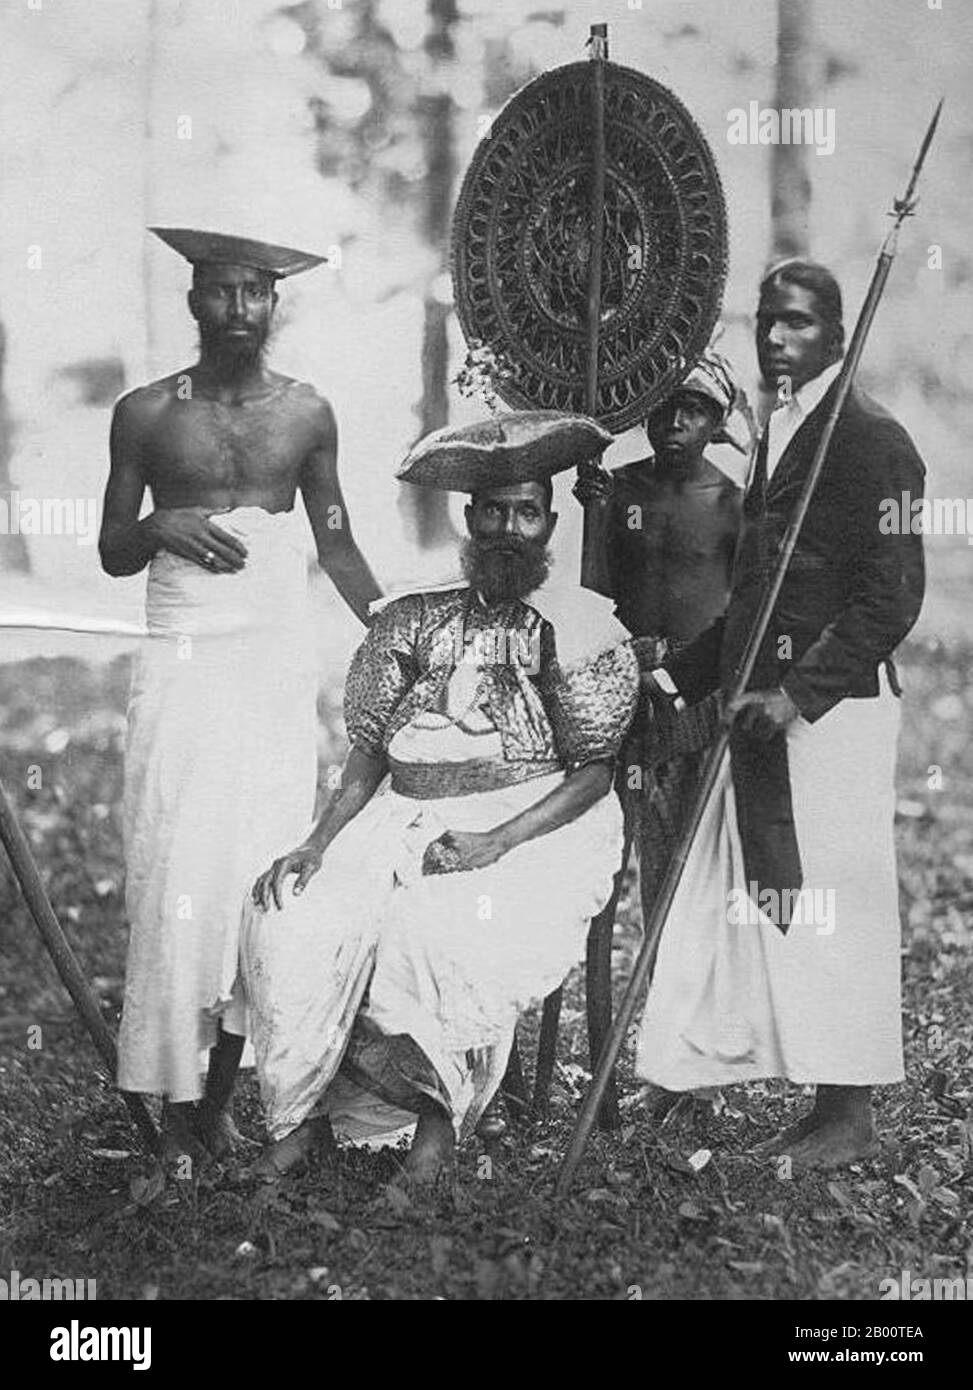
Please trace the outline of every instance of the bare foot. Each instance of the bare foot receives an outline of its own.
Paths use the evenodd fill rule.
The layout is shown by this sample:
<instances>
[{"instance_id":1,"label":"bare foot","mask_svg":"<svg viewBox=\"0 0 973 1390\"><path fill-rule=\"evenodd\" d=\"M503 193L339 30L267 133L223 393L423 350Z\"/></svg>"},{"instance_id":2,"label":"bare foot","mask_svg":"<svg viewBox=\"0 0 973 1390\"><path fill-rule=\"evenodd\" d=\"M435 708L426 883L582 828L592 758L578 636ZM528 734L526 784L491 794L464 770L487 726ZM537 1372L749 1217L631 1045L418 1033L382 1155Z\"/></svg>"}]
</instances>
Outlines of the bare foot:
<instances>
[{"instance_id":1,"label":"bare foot","mask_svg":"<svg viewBox=\"0 0 973 1390\"><path fill-rule=\"evenodd\" d=\"M770 1139L753 1146L750 1150L750 1154L759 1160L767 1159L791 1153L794 1147L801 1142L817 1123L815 1113L812 1111L802 1117L795 1123L783 1129Z\"/></svg>"},{"instance_id":2,"label":"bare foot","mask_svg":"<svg viewBox=\"0 0 973 1390\"><path fill-rule=\"evenodd\" d=\"M166 1101L163 1105L161 1120L160 1155L164 1162L177 1162L187 1158L193 1163L204 1162L208 1156L197 1132L195 1107L193 1103L173 1103Z\"/></svg>"},{"instance_id":3,"label":"bare foot","mask_svg":"<svg viewBox=\"0 0 973 1390\"><path fill-rule=\"evenodd\" d=\"M495 1143L502 1138L507 1131L507 1125L502 1098L498 1092L488 1105L477 1123L475 1133L486 1144Z\"/></svg>"},{"instance_id":4,"label":"bare foot","mask_svg":"<svg viewBox=\"0 0 973 1390\"><path fill-rule=\"evenodd\" d=\"M795 1166L806 1168L828 1168L846 1165L873 1156L878 1150L871 1105L870 1087L823 1084L817 1087L814 1106L811 1113L770 1141L754 1150L758 1157L776 1156L789 1158Z\"/></svg>"},{"instance_id":5,"label":"bare foot","mask_svg":"<svg viewBox=\"0 0 973 1390\"><path fill-rule=\"evenodd\" d=\"M330 1122L326 1117L311 1117L282 1139L269 1144L253 1166L253 1174L264 1181L274 1181L304 1167L315 1149L335 1149L335 1141Z\"/></svg>"},{"instance_id":6,"label":"bare foot","mask_svg":"<svg viewBox=\"0 0 973 1390\"><path fill-rule=\"evenodd\" d=\"M257 1147L255 1143L241 1134L228 1110L214 1110L207 1106L205 1099L200 1105L197 1112L197 1130L200 1138L211 1155L217 1159L222 1159L242 1150Z\"/></svg>"},{"instance_id":7,"label":"bare foot","mask_svg":"<svg viewBox=\"0 0 973 1390\"><path fill-rule=\"evenodd\" d=\"M432 1184L452 1165L455 1143L452 1121L441 1108L434 1107L420 1115L412 1145L404 1166L404 1172L410 1180L420 1184Z\"/></svg>"},{"instance_id":8,"label":"bare foot","mask_svg":"<svg viewBox=\"0 0 973 1390\"><path fill-rule=\"evenodd\" d=\"M848 1165L874 1156L880 1147L870 1118L846 1117L824 1121L808 1129L803 1137L781 1153L789 1157L795 1167L825 1169Z\"/></svg>"},{"instance_id":9,"label":"bare foot","mask_svg":"<svg viewBox=\"0 0 973 1390\"><path fill-rule=\"evenodd\" d=\"M688 1093L669 1090L660 1086L650 1085L643 1096L642 1100L647 1121L654 1127L658 1127L663 1124Z\"/></svg>"}]
</instances>

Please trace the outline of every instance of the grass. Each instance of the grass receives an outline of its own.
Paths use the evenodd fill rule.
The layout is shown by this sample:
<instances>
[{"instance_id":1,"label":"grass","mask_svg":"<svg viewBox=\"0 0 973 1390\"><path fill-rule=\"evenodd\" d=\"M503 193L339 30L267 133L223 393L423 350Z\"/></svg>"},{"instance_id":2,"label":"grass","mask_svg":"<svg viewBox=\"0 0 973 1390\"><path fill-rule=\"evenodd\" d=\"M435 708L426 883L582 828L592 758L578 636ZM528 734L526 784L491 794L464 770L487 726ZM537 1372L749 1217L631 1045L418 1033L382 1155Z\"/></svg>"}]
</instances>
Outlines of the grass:
<instances>
[{"instance_id":1,"label":"grass","mask_svg":"<svg viewBox=\"0 0 973 1390\"><path fill-rule=\"evenodd\" d=\"M898 832L908 1081L878 1095L881 1155L847 1172L787 1179L747 1158L746 1147L773 1132L806 1098L777 1083L736 1088L657 1131L645 1121L628 1062L620 1073L624 1127L594 1137L569 1200L555 1204L552 1187L588 1074L579 971L568 984L550 1119L509 1135L488 1154L475 1144L461 1153L455 1184L424 1197L406 1195L395 1183L396 1155L351 1150L271 1189L258 1187L239 1164L159 1186L52 969L6 865L0 875L0 1274L97 1278L99 1298L192 1299L860 1299L877 1297L880 1280L906 1269L927 1278L973 1275L973 989L973 856L969 833L973 784L973 699L966 676L973 651L927 645L907 648L902 665L907 694L900 759ZM29 835L63 925L111 1024L120 1010L125 949L119 823L127 661L96 667L65 659L0 667L0 773ZM623 898L616 940L617 985L622 983L638 941L631 882ZM239 1090L238 1118L245 1133L262 1137L255 1083L248 1073ZM333 700L322 699L323 760L339 757L341 734ZM712 1154L697 1171L687 1160L702 1149ZM536 1019L524 1028L527 1057Z\"/></svg>"}]
</instances>

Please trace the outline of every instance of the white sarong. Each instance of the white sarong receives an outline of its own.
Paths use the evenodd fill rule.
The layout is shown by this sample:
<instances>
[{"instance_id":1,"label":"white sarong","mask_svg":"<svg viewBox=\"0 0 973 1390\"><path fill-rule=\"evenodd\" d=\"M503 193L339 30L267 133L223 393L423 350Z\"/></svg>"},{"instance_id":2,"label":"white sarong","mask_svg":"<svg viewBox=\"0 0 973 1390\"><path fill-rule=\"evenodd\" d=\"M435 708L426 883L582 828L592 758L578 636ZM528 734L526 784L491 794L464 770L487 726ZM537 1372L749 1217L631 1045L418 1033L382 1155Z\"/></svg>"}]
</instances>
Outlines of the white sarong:
<instances>
[{"instance_id":1,"label":"white sarong","mask_svg":"<svg viewBox=\"0 0 973 1390\"><path fill-rule=\"evenodd\" d=\"M478 794L419 800L400 795L387 784L332 842L303 896L294 899L288 881L282 913L247 906L241 954L262 1094L271 1138L281 1139L317 1108L330 1114L336 1131L354 1139L392 1135L416 1116L385 1104L336 1075L357 1010L368 986L367 1016L388 1035L409 1034L432 1063L448 1095L455 1129L462 1136L470 1132L502 1080L519 1013L557 987L583 954L588 923L609 898L622 849L622 810L612 791L578 819L546 835L528 841L480 871L422 876L424 850L445 830L482 831L495 827L539 800L564 780L561 772ZM443 733L457 754L458 731Z\"/></svg>"},{"instance_id":2,"label":"white sarong","mask_svg":"<svg viewBox=\"0 0 973 1390\"><path fill-rule=\"evenodd\" d=\"M900 996L900 930L893 830L895 758L900 708L882 676L882 693L876 699L845 699L812 725L801 719L788 731L788 757L794 819L803 872L803 891L787 935L749 903L742 853L727 762L696 837L661 938L655 972L639 1032L636 1071L641 1077L672 1090L724 1085L767 1077L785 1077L794 1082L860 1086L897 1082L903 1078Z\"/></svg>"},{"instance_id":3,"label":"white sarong","mask_svg":"<svg viewBox=\"0 0 973 1390\"><path fill-rule=\"evenodd\" d=\"M313 816L316 775L316 685L307 606L305 529L296 515L246 506L213 518L249 548L245 568L234 574L213 574L166 551L158 552L149 568L146 609L149 634L134 668L125 763L124 827L127 910L131 926L119 1051L119 1086L124 1090L162 1094L179 1103L200 1097L200 1052L216 1043L219 1022L229 1033L246 1034L246 1016L238 980L240 900L261 870L303 836Z\"/></svg>"}]
</instances>

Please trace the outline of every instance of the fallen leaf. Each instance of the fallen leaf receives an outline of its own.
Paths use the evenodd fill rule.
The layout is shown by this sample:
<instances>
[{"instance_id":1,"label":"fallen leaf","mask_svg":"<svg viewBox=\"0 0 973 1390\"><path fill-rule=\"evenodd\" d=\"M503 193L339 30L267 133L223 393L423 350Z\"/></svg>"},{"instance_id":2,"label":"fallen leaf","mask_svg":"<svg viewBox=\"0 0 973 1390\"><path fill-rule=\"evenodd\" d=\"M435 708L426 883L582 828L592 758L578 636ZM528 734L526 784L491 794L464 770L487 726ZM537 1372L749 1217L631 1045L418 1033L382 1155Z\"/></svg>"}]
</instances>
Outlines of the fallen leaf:
<instances>
[{"instance_id":1,"label":"fallen leaf","mask_svg":"<svg viewBox=\"0 0 973 1390\"><path fill-rule=\"evenodd\" d=\"M131 1180L129 1187L130 1198L136 1205L143 1206L150 1204L165 1188L165 1176L161 1167L155 1167L148 1176L138 1175Z\"/></svg>"},{"instance_id":2,"label":"fallen leaf","mask_svg":"<svg viewBox=\"0 0 973 1390\"><path fill-rule=\"evenodd\" d=\"M712 1157L712 1151L706 1148L701 1148L695 1152L689 1157L688 1162L689 1166L697 1173L702 1171L710 1161Z\"/></svg>"},{"instance_id":3,"label":"fallen leaf","mask_svg":"<svg viewBox=\"0 0 973 1390\"><path fill-rule=\"evenodd\" d=\"M939 1173L930 1165L926 1164L921 1167L918 1177L918 1184L919 1190L924 1198L928 1198L938 1185L939 1181Z\"/></svg>"},{"instance_id":4,"label":"fallen leaf","mask_svg":"<svg viewBox=\"0 0 973 1390\"><path fill-rule=\"evenodd\" d=\"M401 1215L412 1207L412 1202L407 1192L394 1183L389 1183L385 1190L385 1198L389 1206L397 1215Z\"/></svg>"},{"instance_id":5,"label":"fallen leaf","mask_svg":"<svg viewBox=\"0 0 973 1390\"><path fill-rule=\"evenodd\" d=\"M449 1260L449 1254L453 1243L450 1238L436 1235L430 1238L430 1253L432 1269L435 1276L440 1277L447 1267Z\"/></svg>"},{"instance_id":6,"label":"fallen leaf","mask_svg":"<svg viewBox=\"0 0 973 1390\"><path fill-rule=\"evenodd\" d=\"M331 1232L339 1232L341 1229L341 1222L331 1213L323 1209L317 1209L310 1213L310 1220L315 1224L319 1226L326 1231Z\"/></svg>"}]
</instances>

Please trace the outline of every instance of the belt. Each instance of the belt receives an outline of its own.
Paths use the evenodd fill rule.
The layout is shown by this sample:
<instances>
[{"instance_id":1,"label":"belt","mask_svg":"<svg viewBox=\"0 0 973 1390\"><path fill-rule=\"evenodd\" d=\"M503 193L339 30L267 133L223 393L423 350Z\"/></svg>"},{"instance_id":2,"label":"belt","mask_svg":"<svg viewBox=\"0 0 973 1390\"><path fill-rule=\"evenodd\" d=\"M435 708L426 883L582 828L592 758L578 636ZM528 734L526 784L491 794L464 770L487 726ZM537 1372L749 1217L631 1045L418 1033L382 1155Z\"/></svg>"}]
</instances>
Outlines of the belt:
<instances>
[{"instance_id":1,"label":"belt","mask_svg":"<svg viewBox=\"0 0 973 1390\"><path fill-rule=\"evenodd\" d=\"M458 763L405 763L390 758L391 789L396 793L413 799L436 799L462 796L485 792L521 783L527 780L564 771L558 762L549 760L500 762L490 759L473 759Z\"/></svg>"}]
</instances>

